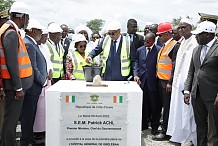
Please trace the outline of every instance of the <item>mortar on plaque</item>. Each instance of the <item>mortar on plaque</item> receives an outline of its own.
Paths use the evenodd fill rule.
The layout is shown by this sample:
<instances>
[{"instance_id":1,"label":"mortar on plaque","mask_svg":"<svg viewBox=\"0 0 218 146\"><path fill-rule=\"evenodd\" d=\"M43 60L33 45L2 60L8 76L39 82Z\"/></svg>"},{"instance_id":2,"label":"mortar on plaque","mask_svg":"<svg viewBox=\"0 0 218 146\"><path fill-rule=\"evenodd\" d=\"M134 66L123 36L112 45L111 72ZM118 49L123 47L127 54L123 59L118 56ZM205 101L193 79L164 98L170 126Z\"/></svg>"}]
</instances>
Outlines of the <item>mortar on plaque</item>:
<instances>
[{"instance_id":1,"label":"mortar on plaque","mask_svg":"<svg viewBox=\"0 0 218 146\"><path fill-rule=\"evenodd\" d=\"M104 67L97 66L91 65L93 66L83 66L83 69L85 77L86 82L93 82L85 85L87 86L100 87L107 87L107 85L101 83L102 79L101 78L102 68Z\"/></svg>"}]
</instances>

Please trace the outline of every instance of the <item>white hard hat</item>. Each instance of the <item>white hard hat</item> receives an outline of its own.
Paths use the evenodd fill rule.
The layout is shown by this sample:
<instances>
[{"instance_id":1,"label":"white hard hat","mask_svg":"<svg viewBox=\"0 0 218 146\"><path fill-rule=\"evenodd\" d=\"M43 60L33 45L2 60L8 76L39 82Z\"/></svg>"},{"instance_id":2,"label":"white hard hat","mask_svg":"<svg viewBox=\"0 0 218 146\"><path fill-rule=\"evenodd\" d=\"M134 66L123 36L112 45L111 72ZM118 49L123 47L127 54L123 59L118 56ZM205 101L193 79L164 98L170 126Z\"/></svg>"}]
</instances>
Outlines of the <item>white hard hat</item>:
<instances>
[{"instance_id":1,"label":"white hard hat","mask_svg":"<svg viewBox=\"0 0 218 146\"><path fill-rule=\"evenodd\" d=\"M47 27L43 26L42 30L42 34L48 34L48 30Z\"/></svg>"},{"instance_id":2,"label":"white hard hat","mask_svg":"<svg viewBox=\"0 0 218 146\"><path fill-rule=\"evenodd\" d=\"M87 41L84 35L80 34L76 34L74 38L74 43L83 41L87 42Z\"/></svg>"},{"instance_id":3,"label":"white hard hat","mask_svg":"<svg viewBox=\"0 0 218 146\"><path fill-rule=\"evenodd\" d=\"M90 28L84 25L79 25L81 26L77 26L75 29L75 34L79 34L80 31L85 30L87 32L89 39L91 37L92 31Z\"/></svg>"},{"instance_id":4,"label":"white hard hat","mask_svg":"<svg viewBox=\"0 0 218 146\"><path fill-rule=\"evenodd\" d=\"M29 9L27 5L23 2L19 2L17 1L13 3L10 10L10 13L18 13L25 14L29 14Z\"/></svg>"},{"instance_id":5,"label":"white hard hat","mask_svg":"<svg viewBox=\"0 0 218 146\"><path fill-rule=\"evenodd\" d=\"M194 31L191 32L194 34L199 34L203 32L211 33L215 33L216 29L216 25L212 22L208 21L204 21L200 23Z\"/></svg>"},{"instance_id":6,"label":"white hard hat","mask_svg":"<svg viewBox=\"0 0 218 146\"><path fill-rule=\"evenodd\" d=\"M107 25L107 30L116 30L121 29L121 25L119 21L115 20L110 21Z\"/></svg>"},{"instance_id":7,"label":"white hard hat","mask_svg":"<svg viewBox=\"0 0 218 146\"><path fill-rule=\"evenodd\" d=\"M187 18L182 18L180 21L180 23L186 23L190 25L192 25L193 24L191 19Z\"/></svg>"},{"instance_id":8,"label":"white hard hat","mask_svg":"<svg viewBox=\"0 0 218 146\"><path fill-rule=\"evenodd\" d=\"M30 19L28 25L26 29L30 30L30 29L34 28L39 29L41 29L42 31L43 27L40 23L40 22L35 19Z\"/></svg>"},{"instance_id":9,"label":"white hard hat","mask_svg":"<svg viewBox=\"0 0 218 146\"><path fill-rule=\"evenodd\" d=\"M51 23L48 27L48 32L53 33L58 33L58 32L62 33L63 30L62 29L59 25L55 23Z\"/></svg>"}]
</instances>

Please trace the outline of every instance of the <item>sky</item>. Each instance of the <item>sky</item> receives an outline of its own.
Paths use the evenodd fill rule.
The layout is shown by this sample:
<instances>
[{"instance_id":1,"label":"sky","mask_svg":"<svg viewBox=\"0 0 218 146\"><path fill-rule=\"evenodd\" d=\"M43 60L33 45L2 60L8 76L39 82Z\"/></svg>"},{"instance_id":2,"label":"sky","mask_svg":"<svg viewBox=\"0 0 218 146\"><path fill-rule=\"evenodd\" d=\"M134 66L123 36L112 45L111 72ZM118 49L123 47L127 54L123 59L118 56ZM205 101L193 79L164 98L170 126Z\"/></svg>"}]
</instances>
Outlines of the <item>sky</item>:
<instances>
[{"instance_id":1,"label":"sky","mask_svg":"<svg viewBox=\"0 0 218 146\"><path fill-rule=\"evenodd\" d=\"M16 0L25 2L30 8L30 18L36 19L41 23L46 26L51 22L55 22L59 24L67 24L69 27L74 28L79 25L87 24L85 22L95 19L101 19L107 22L113 19L116 19L121 22L122 27L122 31L126 31L126 23L129 18L135 18L138 22L139 29L143 30L145 25L149 22L160 24L158 23L163 22L171 22L175 18L190 16L193 20L193 22L195 25L199 18L198 12L209 13L209 14L218 15L218 0Z\"/></svg>"}]
</instances>

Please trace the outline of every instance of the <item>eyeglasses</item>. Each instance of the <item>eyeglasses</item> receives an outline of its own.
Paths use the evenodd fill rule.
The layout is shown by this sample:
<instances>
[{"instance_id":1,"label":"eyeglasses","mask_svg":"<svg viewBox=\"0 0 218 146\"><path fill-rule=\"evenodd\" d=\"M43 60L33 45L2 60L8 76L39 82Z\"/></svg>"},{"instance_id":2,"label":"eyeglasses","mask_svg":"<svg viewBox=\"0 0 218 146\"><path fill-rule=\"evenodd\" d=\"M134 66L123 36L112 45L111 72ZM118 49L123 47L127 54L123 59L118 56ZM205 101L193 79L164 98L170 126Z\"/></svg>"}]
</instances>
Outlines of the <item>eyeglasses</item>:
<instances>
[{"instance_id":1,"label":"eyeglasses","mask_svg":"<svg viewBox=\"0 0 218 146\"><path fill-rule=\"evenodd\" d=\"M118 32L116 31L114 32L108 32L108 35L113 36Z\"/></svg>"},{"instance_id":2,"label":"eyeglasses","mask_svg":"<svg viewBox=\"0 0 218 146\"><path fill-rule=\"evenodd\" d=\"M146 43L150 43L150 41L148 40L143 41Z\"/></svg>"},{"instance_id":3,"label":"eyeglasses","mask_svg":"<svg viewBox=\"0 0 218 146\"><path fill-rule=\"evenodd\" d=\"M78 33L83 34L87 34L87 32L85 31L81 31Z\"/></svg>"},{"instance_id":4,"label":"eyeglasses","mask_svg":"<svg viewBox=\"0 0 218 146\"><path fill-rule=\"evenodd\" d=\"M178 30L182 29L183 30L187 28L187 26L182 26L177 28Z\"/></svg>"},{"instance_id":5,"label":"eyeglasses","mask_svg":"<svg viewBox=\"0 0 218 146\"><path fill-rule=\"evenodd\" d=\"M80 45L79 48L86 48L86 45Z\"/></svg>"},{"instance_id":6,"label":"eyeglasses","mask_svg":"<svg viewBox=\"0 0 218 146\"><path fill-rule=\"evenodd\" d=\"M159 34L159 37L161 37L168 33L169 32L167 32Z\"/></svg>"}]
</instances>

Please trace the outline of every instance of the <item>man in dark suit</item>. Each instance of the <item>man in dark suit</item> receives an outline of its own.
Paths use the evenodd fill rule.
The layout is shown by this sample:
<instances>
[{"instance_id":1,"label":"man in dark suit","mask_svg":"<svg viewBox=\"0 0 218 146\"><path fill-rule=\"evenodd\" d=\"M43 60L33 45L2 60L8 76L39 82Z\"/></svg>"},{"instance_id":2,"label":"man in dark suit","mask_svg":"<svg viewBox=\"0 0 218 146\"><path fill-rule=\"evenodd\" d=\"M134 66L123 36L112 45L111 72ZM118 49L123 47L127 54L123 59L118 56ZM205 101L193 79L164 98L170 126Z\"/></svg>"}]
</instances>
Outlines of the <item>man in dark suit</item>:
<instances>
[{"instance_id":1,"label":"man in dark suit","mask_svg":"<svg viewBox=\"0 0 218 146\"><path fill-rule=\"evenodd\" d=\"M10 20L3 25L0 30L2 48L1 49L1 71L4 84L5 92L6 95L5 100L5 110L3 126L2 131L2 141L1 146L15 146L16 144L15 137L16 139L16 128L19 118L23 103L24 96L25 90L31 87L33 82L33 79L31 63L25 46L22 39L20 35L20 29L23 28L25 29L28 23L29 17L28 7L25 3L21 2L14 2L10 10Z\"/></svg>"},{"instance_id":2,"label":"man in dark suit","mask_svg":"<svg viewBox=\"0 0 218 146\"><path fill-rule=\"evenodd\" d=\"M144 37L142 35L135 33L137 32L138 24L137 26L137 21L134 19L129 19L127 23L127 34L125 35L129 35L131 44L132 45L131 50L132 48L131 52L132 50L132 57L134 58L136 57L136 53L137 49L144 45ZM132 76L133 76L133 72L131 69L130 74Z\"/></svg>"},{"instance_id":3,"label":"man in dark suit","mask_svg":"<svg viewBox=\"0 0 218 146\"><path fill-rule=\"evenodd\" d=\"M34 19L30 19L29 24L26 30L26 35L24 39L25 44L30 58L33 69L34 75L34 81L32 87L26 90L26 94L25 95L22 109L20 118L21 122L21 136L20 145L23 146L28 146L33 143L33 135L34 135L33 131L33 127L39 96L41 93L43 87L47 85L47 79L46 81L47 75L47 68L45 59L38 46L36 42L40 40L42 32L42 27L40 23L36 20Z\"/></svg>"},{"instance_id":4,"label":"man in dark suit","mask_svg":"<svg viewBox=\"0 0 218 146\"><path fill-rule=\"evenodd\" d=\"M212 121L210 126L212 127L213 131L213 136L212 140L213 142L213 146L218 146L218 77L218 41L215 37L215 32L216 26L213 22L205 21L199 24L196 30L191 33L196 34L196 38L199 44L199 46L194 49L192 56L191 62L187 79L185 84L184 93L184 101L186 104L190 104L190 95L192 98L192 104L194 112L195 119L197 126L197 146L207 146L208 120L208 114L209 116L209 120Z\"/></svg>"},{"instance_id":5,"label":"man in dark suit","mask_svg":"<svg viewBox=\"0 0 218 146\"><path fill-rule=\"evenodd\" d=\"M152 129L151 133L154 135L158 133L157 132L159 125L160 114L158 112L159 110L157 109L158 105L159 96L157 95L159 94L158 89L158 80L156 76L157 55L160 49L160 47L154 44L155 40L155 34L151 33L146 34L144 43L145 45L139 48L136 53L136 58L133 62L133 69L134 79L140 86L143 91L143 100L142 121L142 131L148 129L148 123L147 118L148 120L148 114L150 115L148 112L148 105L150 105L151 111L150 109L152 119L151 120L151 125Z\"/></svg>"},{"instance_id":6,"label":"man in dark suit","mask_svg":"<svg viewBox=\"0 0 218 146\"><path fill-rule=\"evenodd\" d=\"M123 81L127 80L130 74L132 53L130 44L130 40L129 36L125 36L121 35L121 23L116 20L112 20L108 25L107 30L108 28L108 34L104 39L96 48L91 51L86 59L88 63L92 62L92 58L93 58L98 55L103 51L103 56L102 54L103 63L102 61L103 67L102 71L103 75L103 80L112 81Z\"/></svg>"},{"instance_id":7,"label":"man in dark suit","mask_svg":"<svg viewBox=\"0 0 218 146\"><path fill-rule=\"evenodd\" d=\"M143 36L136 33L137 32L138 24L137 26L137 21L134 19L129 19L127 23L127 35L128 35L130 36L131 44L132 42L135 50L133 51L137 52L135 51L140 47L144 45L144 38Z\"/></svg>"},{"instance_id":8,"label":"man in dark suit","mask_svg":"<svg viewBox=\"0 0 218 146\"><path fill-rule=\"evenodd\" d=\"M67 36L69 32L69 29L67 25L65 24L63 24L59 27L61 27L63 31L62 32L61 44L62 44L64 51L63 61L63 65L64 75L66 72L66 67L65 69L66 64L65 66L66 62L66 55L68 54L68 50L71 42L69 38Z\"/></svg>"}]
</instances>

